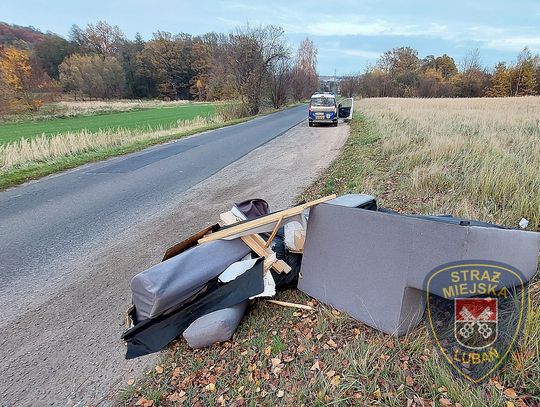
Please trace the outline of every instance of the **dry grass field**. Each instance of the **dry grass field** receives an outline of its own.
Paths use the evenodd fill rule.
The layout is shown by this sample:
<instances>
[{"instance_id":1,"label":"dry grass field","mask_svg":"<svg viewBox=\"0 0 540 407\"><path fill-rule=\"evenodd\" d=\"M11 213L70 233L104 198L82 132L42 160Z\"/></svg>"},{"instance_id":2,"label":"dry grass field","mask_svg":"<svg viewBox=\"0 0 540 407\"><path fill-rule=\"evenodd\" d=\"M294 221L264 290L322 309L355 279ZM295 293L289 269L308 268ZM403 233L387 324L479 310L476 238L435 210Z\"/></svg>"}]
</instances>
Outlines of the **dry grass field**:
<instances>
[{"instance_id":1,"label":"dry grass field","mask_svg":"<svg viewBox=\"0 0 540 407\"><path fill-rule=\"evenodd\" d=\"M126 385L120 404L137 405L308 406L336 406L349 405L474 407L481 406L540 406L540 284L538 278L530 285L530 299L527 323L519 344L504 366L486 383L476 386L455 378L433 346L426 328L422 324L406 337L396 338L381 333L321 304L295 290L279 293L277 299L315 305L313 312L283 308L260 301L252 305L231 341L202 350L190 350L182 339L174 343L164 355L162 362L143 379ZM351 123L351 135L340 156L320 179L302 197L310 199L330 193L366 192L377 196L381 205L405 212L442 214L446 213L516 226L522 216L530 220L530 230L540 230L540 97L503 99L367 99L357 101L355 117Z\"/></svg>"},{"instance_id":2,"label":"dry grass field","mask_svg":"<svg viewBox=\"0 0 540 407\"><path fill-rule=\"evenodd\" d=\"M533 228L540 228L540 97L523 98L479 99L382 99L360 100L359 107L363 114L375 123L376 130L380 138L380 151L386 168L378 168L377 173L394 175L392 181L386 178L382 189L377 176L368 176L362 188L381 194L391 181L406 196L402 203L416 210L432 212L448 212L458 215L516 226L522 216L529 219Z\"/></svg>"}]
</instances>

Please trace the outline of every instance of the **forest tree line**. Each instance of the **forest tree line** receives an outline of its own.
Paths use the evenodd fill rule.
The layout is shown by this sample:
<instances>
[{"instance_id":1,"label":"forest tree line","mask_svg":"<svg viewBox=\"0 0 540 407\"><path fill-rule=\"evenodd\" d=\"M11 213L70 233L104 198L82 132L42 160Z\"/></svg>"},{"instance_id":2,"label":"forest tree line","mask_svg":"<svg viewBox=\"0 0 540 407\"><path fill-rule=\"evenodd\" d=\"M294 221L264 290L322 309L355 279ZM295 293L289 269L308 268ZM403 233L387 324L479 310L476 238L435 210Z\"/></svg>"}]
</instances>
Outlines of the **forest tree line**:
<instances>
[{"instance_id":1,"label":"forest tree line","mask_svg":"<svg viewBox=\"0 0 540 407\"><path fill-rule=\"evenodd\" d=\"M290 50L283 29L275 26L242 26L229 33L210 33L198 36L157 31L146 42L138 33L132 41L116 26L101 21L83 28L73 25L67 39L53 33L42 33L34 29L0 23L0 114L13 113L25 110L36 111L45 101L57 99L65 93L76 99L157 98L168 100L190 99L200 101L240 99L241 115L256 114L267 100L277 108L289 102L305 99L318 88L317 63L317 49L312 40L306 38L296 50ZM346 96L357 95L368 97L496 97L540 94L540 58L525 47L513 63L500 62L491 70L484 67L478 51L470 52L460 65L449 55L419 57L418 52L410 47L400 47L384 52L375 65L367 68L363 73L344 77L340 83L341 93Z\"/></svg>"},{"instance_id":2,"label":"forest tree line","mask_svg":"<svg viewBox=\"0 0 540 407\"><path fill-rule=\"evenodd\" d=\"M133 40L128 39L119 27L101 21L83 28L73 26L67 39L53 33L43 33L0 23L0 113L8 113L24 110L37 110L48 97L67 93L78 99L143 98L160 98L166 100L190 99L200 101L211 101L236 99L241 101L242 114L257 114L263 102L269 100L277 109L288 102L307 98L318 85L317 66L317 50L312 40L306 38L295 52L288 46L283 30L275 25L239 27L230 33L210 33L199 36L158 31L146 42L138 33Z\"/></svg>"},{"instance_id":3,"label":"forest tree line","mask_svg":"<svg viewBox=\"0 0 540 407\"><path fill-rule=\"evenodd\" d=\"M348 76L340 82L341 93L348 96L359 95L366 97L500 97L536 95L540 94L540 56L532 54L527 47L522 50L514 63L499 62L491 71L482 66L479 50L471 51L458 66L453 58L445 54L441 56L428 55L424 58L420 58L417 51L409 47L400 47L384 52L375 65L367 68L364 73Z\"/></svg>"}]
</instances>

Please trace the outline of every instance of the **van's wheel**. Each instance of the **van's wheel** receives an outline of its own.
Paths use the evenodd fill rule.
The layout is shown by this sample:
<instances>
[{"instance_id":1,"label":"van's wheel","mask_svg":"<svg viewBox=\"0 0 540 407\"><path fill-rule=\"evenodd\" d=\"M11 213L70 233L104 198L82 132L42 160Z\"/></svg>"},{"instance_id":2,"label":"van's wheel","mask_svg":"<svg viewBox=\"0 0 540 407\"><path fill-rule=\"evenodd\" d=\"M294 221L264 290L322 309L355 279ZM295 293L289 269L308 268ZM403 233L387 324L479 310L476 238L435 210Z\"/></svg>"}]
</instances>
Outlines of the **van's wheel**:
<instances>
[{"instance_id":1,"label":"van's wheel","mask_svg":"<svg viewBox=\"0 0 540 407\"><path fill-rule=\"evenodd\" d=\"M337 127L338 126L338 122L337 121L333 123L333 127Z\"/></svg>"},{"instance_id":2,"label":"van's wheel","mask_svg":"<svg viewBox=\"0 0 540 407\"><path fill-rule=\"evenodd\" d=\"M309 127L313 127L313 122L309 122Z\"/></svg>"}]
</instances>

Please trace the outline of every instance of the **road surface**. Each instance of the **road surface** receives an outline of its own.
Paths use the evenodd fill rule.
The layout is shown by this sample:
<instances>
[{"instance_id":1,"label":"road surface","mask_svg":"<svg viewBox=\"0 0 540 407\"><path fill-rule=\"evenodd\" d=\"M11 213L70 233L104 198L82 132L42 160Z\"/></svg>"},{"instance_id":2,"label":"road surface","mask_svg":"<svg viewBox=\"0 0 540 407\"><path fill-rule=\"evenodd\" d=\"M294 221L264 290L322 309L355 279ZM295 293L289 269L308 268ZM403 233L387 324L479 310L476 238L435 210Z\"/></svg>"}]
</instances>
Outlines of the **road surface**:
<instances>
[{"instance_id":1,"label":"road surface","mask_svg":"<svg viewBox=\"0 0 540 407\"><path fill-rule=\"evenodd\" d=\"M129 378L138 376L157 359L152 355L132 361L124 361L124 347L118 338L122 331L122 314L130 303L129 282L133 275L159 261L165 249L198 229L216 221L219 213L229 208L233 202L253 197L266 198L274 211L292 204L294 199L337 154L349 133L346 125L335 128L308 128L305 121L306 107L300 106L234 126L204 133L132 154L88 165L15 188L0 193L0 306L2 310L0 317L0 387L1 405L109 405L112 395Z\"/></svg>"}]
</instances>

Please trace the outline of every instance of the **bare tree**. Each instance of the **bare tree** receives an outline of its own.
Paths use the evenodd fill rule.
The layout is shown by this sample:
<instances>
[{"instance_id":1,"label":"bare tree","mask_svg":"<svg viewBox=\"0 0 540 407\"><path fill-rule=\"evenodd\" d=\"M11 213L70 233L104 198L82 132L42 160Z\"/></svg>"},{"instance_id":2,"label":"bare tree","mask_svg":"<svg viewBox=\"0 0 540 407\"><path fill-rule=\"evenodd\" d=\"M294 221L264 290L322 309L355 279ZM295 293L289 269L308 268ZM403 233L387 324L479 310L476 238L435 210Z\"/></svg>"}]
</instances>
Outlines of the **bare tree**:
<instances>
[{"instance_id":1,"label":"bare tree","mask_svg":"<svg viewBox=\"0 0 540 407\"><path fill-rule=\"evenodd\" d=\"M229 51L227 57L227 64L232 82L248 114L252 115L259 114L263 92L269 76L269 67L278 61L287 58L289 53L285 42L283 29L272 25L255 27L247 26L239 28L229 35Z\"/></svg>"},{"instance_id":2,"label":"bare tree","mask_svg":"<svg viewBox=\"0 0 540 407\"><path fill-rule=\"evenodd\" d=\"M305 38L300 45L297 52L296 62L293 68L292 73L291 85L292 89L293 97L296 100L301 100L309 97L312 92L315 91L318 85L317 64L317 59L318 51L314 44L314 42L308 38Z\"/></svg>"},{"instance_id":3,"label":"bare tree","mask_svg":"<svg viewBox=\"0 0 540 407\"><path fill-rule=\"evenodd\" d=\"M274 108L279 108L287 103L287 97L291 80L291 68L289 59L282 58L274 62L270 66L270 74L271 82L270 86L272 103Z\"/></svg>"}]
</instances>

